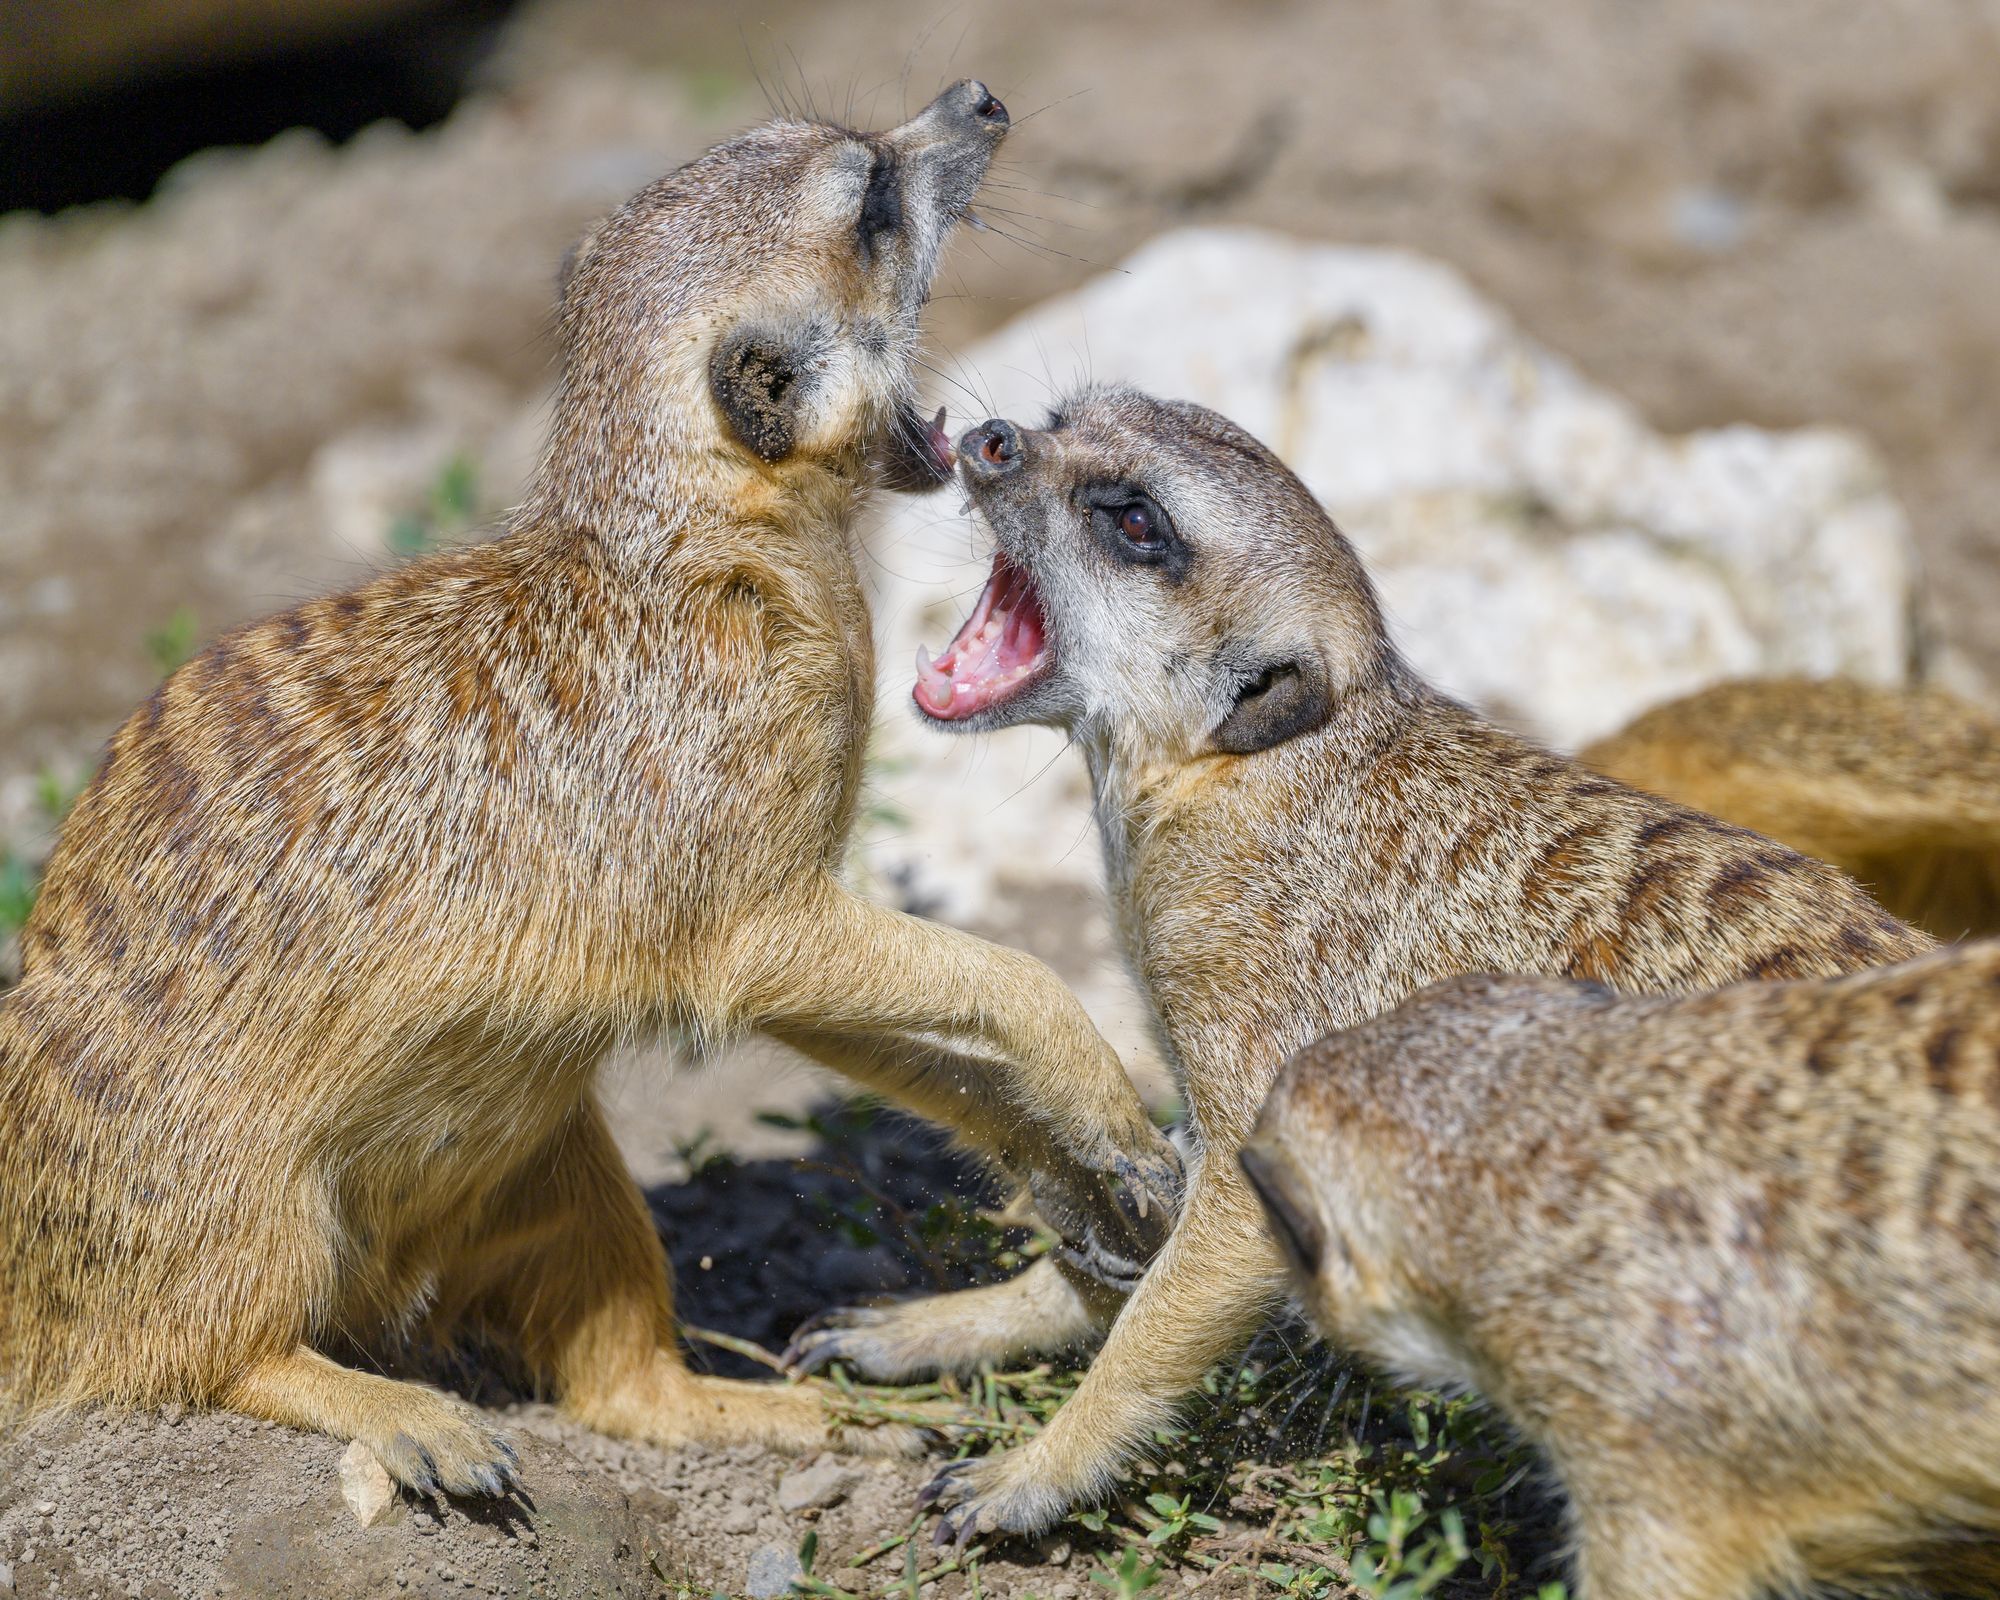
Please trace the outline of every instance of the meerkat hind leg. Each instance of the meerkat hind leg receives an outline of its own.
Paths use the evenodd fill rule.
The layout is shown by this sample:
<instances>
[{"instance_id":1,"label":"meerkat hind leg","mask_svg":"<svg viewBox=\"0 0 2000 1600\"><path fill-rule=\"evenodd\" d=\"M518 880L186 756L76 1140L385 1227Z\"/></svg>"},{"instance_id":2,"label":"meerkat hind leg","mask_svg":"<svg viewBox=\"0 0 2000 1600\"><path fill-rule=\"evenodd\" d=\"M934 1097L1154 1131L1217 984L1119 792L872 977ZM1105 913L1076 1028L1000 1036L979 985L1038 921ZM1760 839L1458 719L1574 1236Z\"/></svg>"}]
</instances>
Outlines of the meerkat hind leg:
<instances>
[{"instance_id":1,"label":"meerkat hind leg","mask_svg":"<svg viewBox=\"0 0 2000 1600\"><path fill-rule=\"evenodd\" d=\"M365 1442L393 1478L417 1492L499 1496L518 1486L516 1451L492 1420L473 1407L429 1387L350 1369L301 1344L285 1355L259 1362L240 1375L221 1396L223 1406L251 1417Z\"/></svg>"},{"instance_id":2,"label":"meerkat hind leg","mask_svg":"<svg viewBox=\"0 0 2000 1600\"><path fill-rule=\"evenodd\" d=\"M549 1156L531 1161L490 1213L487 1235L444 1291L439 1304L475 1303L482 1318L517 1342L531 1369L551 1380L562 1409L598 1431L664 1445L756 1443L796 1453L839 1447L864 1454L921 1454L928 1435L920 1425L842 1422L838 1395L825 1385L733 1380L690 1373L678 1349L665 1254L642 1197L624 1165L596 1104L579 1106Z\"/></svg>"}]
</instances>

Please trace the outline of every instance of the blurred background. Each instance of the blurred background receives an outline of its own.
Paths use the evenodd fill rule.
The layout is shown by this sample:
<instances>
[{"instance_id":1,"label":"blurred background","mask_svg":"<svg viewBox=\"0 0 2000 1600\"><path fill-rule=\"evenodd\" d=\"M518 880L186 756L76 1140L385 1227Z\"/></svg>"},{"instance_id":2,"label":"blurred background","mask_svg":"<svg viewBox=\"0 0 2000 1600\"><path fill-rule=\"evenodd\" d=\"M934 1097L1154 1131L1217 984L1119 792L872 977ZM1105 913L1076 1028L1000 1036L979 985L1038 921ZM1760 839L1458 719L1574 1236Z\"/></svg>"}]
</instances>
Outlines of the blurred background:
<instances>
[{"instance_id":1,"label":"blurred background","mask_svg":"<svg viewBox=\"0 0 2000 1600\"><path fill-rule=\"evenodd\" d=\"M987 79L1017 123L985 208L991 231L962 236L931 318L938 348L959 353L1037 305L1096 278L1169 229L1251 224L1311 243L1401 247L1444 265L1498 328L1575 379L1661 462L1681 462L1691 430L1832 425L1850 433L1826 469L1846 487L1776 494L1804 522L1829 593L1845 582L1875 607L1858 668L1842 652L1861 623L1757 620L1786 580L1739 561L1727 602L1749 620L1729 670L1804 664L1939 681L1985 699L2000 670L2000 5L1990 0L1337 0L1014 0L1006 5L807 0L163 0L122 4L0 3L0 897L0 933L23 906L54 819L117 721L184 655L227 626L477 529L507 506L532 461L553 361L548 331L556 263L585 225L645 181L774 108L887 126L957 75ZM1051 903L1032 882L946 912L1049 953L1080 984L1109 959L1074 870ZM1172 281L1158 277L1094 355L1100 376L1182 338ZM1509 703L1500 666L1455 686L1560 741L1602 732L1609 711ZM1000 375L946 362L939 394L960 426L982 414ZM1520 523L1552 562L1612 559L1535 531L1560 493L1537 480ZM1305 425L1287 453L1373 448ZM1399 616L1421 634L1428 590L1391 586ZM907 858L880 864L906 902L927 903ZM909 833L909 806L892 796L871 818L880 833ZM1347 336L1336 320L1293 349L1320 356ZM1872 534L1827 533L1863 497ZM1625 626L1615 606L1598 619L1598 650ZM1739 451L1738 478L1778 471ZM1192 297L1186 319L1229 315ZM1592 677L1590 650L1559 671Z\"/></svg>"}]
</instances>

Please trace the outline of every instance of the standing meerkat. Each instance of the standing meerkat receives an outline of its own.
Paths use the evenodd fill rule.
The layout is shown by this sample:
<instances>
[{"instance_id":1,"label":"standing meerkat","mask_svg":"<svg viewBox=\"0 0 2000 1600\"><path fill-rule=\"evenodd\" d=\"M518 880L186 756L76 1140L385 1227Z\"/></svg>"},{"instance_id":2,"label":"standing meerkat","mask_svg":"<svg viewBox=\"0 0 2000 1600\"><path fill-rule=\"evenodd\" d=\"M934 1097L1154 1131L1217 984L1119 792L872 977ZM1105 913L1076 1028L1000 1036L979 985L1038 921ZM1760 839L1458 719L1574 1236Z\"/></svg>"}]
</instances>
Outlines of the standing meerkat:
<instances>
[{"instance_id":1,"label":"standing meerkat","mask_svg":"<svg viewBox=\"0 0 2000 1600\"><path fill-rule=\"evenodd\" d=\"M1744 1600L1834 1585L1843 1593L2000 1593L2000 1077L2000 944L1982 943L1835 980L1738 986L1692 997L1620 998L1605 989L1534 978L1457 977L1301 1052L1284 1071L1240 1160L1265 1201L1308 1311L1326 1334L1415 1382L1477 1389L1544 1451L1569 1500L1579 1600Z\"/></svg>"},{"instance_id":2,"label":"standing meerkat","mask_svg":"<svg viewBox=\"0 0 2000 1600\"><path fill-rule=\"evenodd\" d=\"M1454 973L1495 970L1586 977L1630 991L1694 990L1742 979L1815 977L1909 957L1931 947L1836 870L1744 830L1635 791L1491 725L1423 683L1392 645L1361 562L1302 483L1253 437L1212 411L1100 387L1063 403L1042 432L991 420L961 440L961 479L998 545L991 581L970 623L935 662L921 657L917 704L940 725L975 730L1034 720L1069 729L1089 765L1116 930L1178 1080L1200 1157L1176 1231L1121 1312L1074 1397L1023 1447L949 1467L930 1492L948 1508L939 1536L1044 1529L1076 1503L1101 1494L1210 1366L1245 1341L1281 1299L1284 1266L1234 1157L1282 1063L1296 1049ZM855 1313L804 1336L801 1361L847 1358L872 1377L969 1366L1089 1339L1099 1323L1054 1270L1038 1268L995 1288Z\"/></svg>"},{"instance_id":3,"label":"standing meerkat","mask_svg":"<svg viewBox=\"0 0 2000 1600\"><path fill-rule=\"evenodd\" d=\"M850 546L850 520L877 458L919 482L948 478L951 447L908 409L919 318L941 250L1009 124L982 84L962 82L889 134L782 121L717 147L629 201L576 254L560 309L565 365L548 442L527 497L498 541L437 557L230 634L186 666L124 724L64 828L23 941L23 978L0 1004L0 1376L14 1405L203 1403L366 1442L404 1485L497 1494L514 1457L481 1413L431 1389L342 1366L328 1355L414 1325L486 1327L584 1424L634 1438L914 1449L915 1432L839 1430L816 1390L691 1376L680 1359L662 1246L596 1104L593 1069L616 1037L668 1025L710 1038L757 1028L936 1118L1117 1238L1111 1179L1165 1196L1178 1169L1115 1057L1053 974L1020 954L864 902L839 882L874 693L868 614Z\"/></svg>"},{"instance_id":4,"label":"standing meerkat","mask_svg":"<svg viewBox=\"0 0 2000 1600\"><path fill-rule=\"evenodd\" d=\"M1845 680L1773 679L1724 683L1649 710L1621 731L1579 752L1579 759L1596 770L1767 834L1854 874L1890 909L1945 939L2000 933L2000 717L1937 687L1883 688Z\"/></svg>"}]
</instances>

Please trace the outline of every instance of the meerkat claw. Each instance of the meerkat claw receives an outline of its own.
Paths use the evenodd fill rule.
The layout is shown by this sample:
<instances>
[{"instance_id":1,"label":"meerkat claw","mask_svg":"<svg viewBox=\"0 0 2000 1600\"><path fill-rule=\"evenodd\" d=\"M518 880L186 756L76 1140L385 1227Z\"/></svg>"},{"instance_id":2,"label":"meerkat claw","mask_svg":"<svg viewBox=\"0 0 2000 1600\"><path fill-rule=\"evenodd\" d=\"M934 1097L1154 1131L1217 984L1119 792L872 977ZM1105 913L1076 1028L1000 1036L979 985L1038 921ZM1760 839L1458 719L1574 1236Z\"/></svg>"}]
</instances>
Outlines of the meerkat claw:
<instances>
[{"instance_id":1,"label":"meerkat claw","mask_svg":"<svg viewBox=\"0 0 2000 1600\"><path fill-rule=\"evenodd\" d=\"M779 1359L787 1368L808 1376L817 1373L835 1361L853 1356L859 1330L885 1324L891 1320L891 1313L881 1307L830 1307L797 1327Z\"/></svg>"},{"instance_id":2,"label":"meerkat claw","mask_svg":"<svg viewBox=\"0 0 2000 1600\"><path fill-rule=\"evenodd\" d=\"M1088 1246L1081 1246L1065 1241L1059 1249L1062 1261L1093 1281L1124 1295L1133 1293L1144 1278L1149 1262L1135 1261L1104 1249L1093 1236Z\"/></svg>"},{"instance_id":3,"label":"meerkat claw","mask_svg":"<svg viewBox=\"0 0 2000 1600\"><path fill-rule=\"evenodd\" d=\"M971 1457L945 1463L918 1493L916 1502L920 1510L940 1509L955 1505L965 1488L958 1478L974 1464Z\"/></svg>"}]
</instances>

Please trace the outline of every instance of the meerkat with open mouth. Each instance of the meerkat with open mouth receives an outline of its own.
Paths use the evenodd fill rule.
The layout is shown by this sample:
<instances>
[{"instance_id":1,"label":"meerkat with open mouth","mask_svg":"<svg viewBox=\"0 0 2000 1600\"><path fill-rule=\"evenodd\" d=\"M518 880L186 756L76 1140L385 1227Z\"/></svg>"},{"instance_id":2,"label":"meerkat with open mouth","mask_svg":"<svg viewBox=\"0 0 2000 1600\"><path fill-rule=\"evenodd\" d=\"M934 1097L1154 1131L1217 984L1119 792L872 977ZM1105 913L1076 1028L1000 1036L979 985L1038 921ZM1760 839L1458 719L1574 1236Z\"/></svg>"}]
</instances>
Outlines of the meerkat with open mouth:
<instances>
[{"instance_id":1,"label":"meerkat with open mouth","mask_svg":"<svg viewBox=\"0 0 2000 1600\"><path fill-rule=\"evenodd\" d=\"M1120 1313L1076 1394L1027 1445L948 1468L931 1493L947 1509L939 1536L1039 1530L1112 1485L1122 1465L1212 1365L1238 1347L1283 1298L1284 1265L1234 1157L1284 1060L1299 1047L1458 972L1494 970L1586 977L1629 991L1695 990L1746 978L1811 978L1905 958L1931 947L1836 870L1741 829L1629 789L1487 723L1425 684L1397 652L1357 555L1299 480L1253 437L1210 410L1096 387L1065 401L1040 431L993 419L962 438L960 476L997 547L991 579L967 625L936 658L921 657L915 703L937 725L968 732L1033 721L1068 729L1089 764L1115 928L1182 1090L1198 1160L1176 1231ZM845 1357L870 1377L903 1377L1072 1346L1100 1333L1101 1317L1051 1268L1037 1267L1004 1285L830 1318L795 1351L804 1363Z\"/></svg>"},{"instance_id":2,"label":"meerkat with open mouth","mask_svg":"<svg viewBox=\"0 0 2000 1600\"><path fill-rule=\"evenodd\" d=\"M63 829L22 942L23 979L0 1005L0 1383L10 1404L205 1404L366 1442L405 1486L497 1495L512 1481L513 1454L488 1417L437 1391L338 1363L331 1352L476 1324L507 1343L576 1418L644 1440L916 1449L914 1429L844 1429L814 1386L735 1383L692 1375L680 1358L662 1245L595 1100L594 1068L617 1037L669 1025L707 1038L760 1029L953 1128L1022 1177L1089 1255L1128 1260L1166 1232L1179 1163L1079 1004L1039 962L863 900L840 882L874 696L870 621L850 541L854 509L877 478L931 485L950 477L950 443L909 407L919 323L943 246L1009 126L1006 108L978 82L960 82L890 133L781 121L721 145L638 194L577 251L561 299L564 372L538 474L500 539L433 558L230 634L174 675L122 728Z\"/></svg>"}]
</instances>

